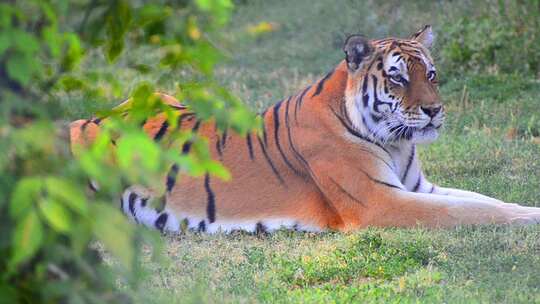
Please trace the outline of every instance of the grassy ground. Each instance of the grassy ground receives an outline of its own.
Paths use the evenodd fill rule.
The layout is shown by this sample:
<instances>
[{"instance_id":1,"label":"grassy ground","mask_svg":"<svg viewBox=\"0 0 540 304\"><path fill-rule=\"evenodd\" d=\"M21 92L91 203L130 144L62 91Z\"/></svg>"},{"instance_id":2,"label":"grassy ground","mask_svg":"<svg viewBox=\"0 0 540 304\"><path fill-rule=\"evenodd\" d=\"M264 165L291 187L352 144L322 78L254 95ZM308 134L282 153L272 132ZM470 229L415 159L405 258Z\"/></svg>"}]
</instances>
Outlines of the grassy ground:
<instances>
[{"instance_id":1,"label":"grassy ground","mask_svg":"<svg viewBox=\"0 0 540 304\"><path fill-rule=\"evenodd\" d=\"M370 302L525 303L540 303L540 227L489 227L464 227L446 231L371 229L348 234L336 233L317 234L282 232L268 236L256 236L241 234L211 236L195 234L168 237L167 254L172 260L166 265L152 265L149 281L141 288L141 302L154 301L173 295L179 303L224 302L366 303ZM224 84L258 110L285 96L293 94L328 71L342 58L341 43L345 33L361 32L371 37L404 36L415 31L425 23L433 23L436 31L440 19L467 13L466 1L452 1L452 5L420 1L401 3L393 1L381 5L378 1L276 1L250 1L238 7L223 46L230 55L229 61L218 69L218 76ZM516 75L482 75L468 74L455 78L444 77L445 70L440 70L443 80L441 91L448 110L446 129L436 143L422 148L421 157L428 176L438 184L476 191L508 201L540 207L540 111L539 107L540 83L528 77ZM262 21L273 22L276 31L255 38L245 35L246 27ZM153 74L142 77L158 81L164 90L172 89L174 80ZM117 76L120 83L133 83L139 76L120 71ZM140 57L145 51L134 49L130 55ZM151 62L151 53L142 57Z\"/></svg>"}]
</instances>

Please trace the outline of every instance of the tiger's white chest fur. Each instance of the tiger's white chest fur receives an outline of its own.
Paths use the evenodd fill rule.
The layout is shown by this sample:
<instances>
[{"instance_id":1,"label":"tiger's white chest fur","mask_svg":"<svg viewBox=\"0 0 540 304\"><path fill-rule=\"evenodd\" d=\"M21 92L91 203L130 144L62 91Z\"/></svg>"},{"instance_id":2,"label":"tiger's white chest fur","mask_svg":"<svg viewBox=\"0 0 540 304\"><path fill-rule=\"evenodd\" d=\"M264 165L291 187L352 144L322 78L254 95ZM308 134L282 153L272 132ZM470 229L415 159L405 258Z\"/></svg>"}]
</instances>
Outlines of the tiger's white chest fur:
<instances>
[{"instance_id":1,"label":"tiger's white chest fur","mask_svg":"<svg viewBox=\"0 0 540 304\"><path fill-rule=\"evenodd\" d=\"M395 173L404 187L409 191L416 192L433 192L433 185L425 179L421 167L418 157L417 145L409 142L403 142L398 145L386 147L392 159L395 166Z\"/></svg>"}]
</instances>

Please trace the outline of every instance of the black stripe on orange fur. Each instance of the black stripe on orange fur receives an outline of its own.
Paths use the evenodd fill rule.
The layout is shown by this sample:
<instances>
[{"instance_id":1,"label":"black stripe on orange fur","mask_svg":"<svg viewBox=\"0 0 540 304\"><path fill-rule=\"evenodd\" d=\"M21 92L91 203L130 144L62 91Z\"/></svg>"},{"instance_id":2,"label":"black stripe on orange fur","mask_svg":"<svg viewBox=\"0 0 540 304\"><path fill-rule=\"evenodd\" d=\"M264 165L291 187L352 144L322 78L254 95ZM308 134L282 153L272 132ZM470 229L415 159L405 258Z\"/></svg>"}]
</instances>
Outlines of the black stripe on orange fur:
<instances>
[{"instance_id":1,"label":"black stripe on orange fur","mask_svg":"<svg viewBox=\"0 0 540 304\"><path fill-rule=\"evenodd\" d=\"M164 136L167 131L169 125L167 120L165 120L162 124L160 128L156 134L155 133L154 140L158 141Z\"/></svg>"},{"instance_id":2,"label":"black stripe on orange fur","mask_svg":"<svg viewBox=\"0 0 540 304\"><path fill-rule=\"evenodd\" d=\"M228 133L226 132L229 130L225 129L223 132L221 139L221 144L224 150L227 140Z\"/></svg>"},{"instance_id":3,"label":"black stripe on orange fur","mask_svg":"<svg viewBox=\"0 0 540 304\"><path fill-rule=\"evenodd\" d=\"M179 170L179 168L177 164L173 164L167 174L166 184L166 188L167 192L170 192L173 188L176 182L176 178Z\"/></svg>"},{"instance_id":4,"label":"black stripe on orange fur","mask_svg":"<svg viewBox=\"0 0 540 304\"><path fill-rule=\"evenodd\" d=\"M176 182L176 179L179 171L179 167L178 164L173 164L170 169L167 175L166 184L166 188L169 193L173 188ZM187 140L182 147L182 154L186 154L189 153L192 144L192 140ZM195 134L200 126L200 120L197 120L195 124L192 129L193 134L194 132ZM179 117L179 128L181 123L182 118ZM186 117L190 117L188 116L186 115Z\"/></svg>"},{"instance_id":5,"label":"black stripe on orange fur","mask_svg":"<svg viewBox=\"0 0 540 304\"><path fill-rule=\"evenodd\" d=\"M293 154L296 158L296 159L306 166L307 162L304 157L300 154L294 145L292 138L291 129L291 127L289 121L289 110L290 102L288 99L285 110L285 126L287 130L288 140L290 148L293 152ZM301 170L295 169L296 171L295 173L301 176L305 177L305 175Z\"/></svg>"},{"instance_id":6,"label":"black stripe on orange fur","mask_svg":"<svg viewBox=\"0 0 540 304\"><path fill-rule=\"evenodd\" d=\"M352 200L361 205L365 207L365 204L361 201L352 195L330 176L329 177L330 181L342 192L348 197Z\"/></svg>"},{"instance_id":7,"label":"black stripe on orange fur","mask_svg":"<svg viewBox=\"0 0 540 304\"><path fill-rule=\"evenodd\" d=\"M264 156L267 161L267 162L271 168L272 171L281 184L285 185L285 183L283 179L276 168L275 167L271 159L266 150L265 146L263 142L259 136L257 136L258 141Z\"/></svg>"},{"instance_id":8,"label":"black stripe on orange fur","mask_svg":"<svg viewBox=\"0 0 540 304\"><path fill-rule=\"evenodd\" d=\"M182 148L182 154L186 154L189 153L192 143L193 143L192 140L187 140L184 144ZM192 129L192 133L196 133L197 132L199 127L200 127L201 121L199 120L197 120Z\"/></svg>"},{"instance_id":9,"label":"black stripe on orange fur","mask_svg":"<svg viewBox=\"0 0 540 304\"><path fill-rule=\"evenodd\" d=\"M281 146L279 139L279 129L280 125L279 118L279 110L282 104L281 100L280 102L275 105L274 108L273 112L274 124L274 137L277 148L282 158L285 163L295 174L300 175L300 174L296 168L292 165L286 156ZM288 108L288 106L289 102L291 98L292 97L289 97L286 102Z\"/></svg>"},{"instance_id":10,"label":"black stripe on orange fur","mask_svg":"<svg viewBox=\"0 0 540 304\"><path fill-rule=\"evenodd\" d=\"M311 97L314 97L318 95L322 92L324 85L325 82L331 77L334 72L334 70L333 70L328 73L321 79L317 85L316 90Z\"/></svg>"},{"instance_id":11,"label":"black stripe on orange fur","mask_svg":"<svg viewBox=\"0 0 540 304\"><path fill-rule=\"evenodd\" d=\"M215 195L210 186L210 178L208 172L205 176L204 182L204 186L207 193L207 216L209 223L211 223L215 222L216 215L215 202Z\"/></svg>"},{"instance_id":12,"label":"black stripe on orange fur","mask_svg":"<svg viewBox=\"0 0 540 304\"><path fill-rule=\"evenodd\" d=\"M300 108L301 108L303 101L303 99L308 90L312 87L311 86L310 84L309 86L305 88L297 99L296 101L294 114L295 118L295 121L298 122L298 118L297 113Z\"/></svg>"},{"instance_id":13,"label":"black stripe on orange fur","mask_svg":"<svg viewBox=\"0 0 540 304\"><path fill-rule=\"evenodd\" d=\"M252 144L251 133L248 133L246 137L246 139L249 155L251 160L255 159L254 158L254 156Z\"/></svg>"}]
</instances>

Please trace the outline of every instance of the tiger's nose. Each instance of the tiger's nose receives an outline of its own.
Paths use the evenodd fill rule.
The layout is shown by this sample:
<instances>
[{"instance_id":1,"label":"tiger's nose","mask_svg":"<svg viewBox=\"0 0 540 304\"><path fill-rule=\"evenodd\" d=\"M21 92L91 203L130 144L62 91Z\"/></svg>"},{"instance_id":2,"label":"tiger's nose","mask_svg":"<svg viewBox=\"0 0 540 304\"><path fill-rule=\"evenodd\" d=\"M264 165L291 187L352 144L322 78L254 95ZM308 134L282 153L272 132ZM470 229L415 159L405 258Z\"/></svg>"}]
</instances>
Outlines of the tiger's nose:
<instances>
[{"instance_id":1,"label":"tiger's nose","mask_svg":"<svg viewBox=\"0 0 540 304\"><path fill-rule=\"evenodd\" d=\"M426 114L428 116L432 118L440 112L442 108L442 106L438 106L432 107L421 106L420 108L422 112Z\"/></svg>"}]
</instances>

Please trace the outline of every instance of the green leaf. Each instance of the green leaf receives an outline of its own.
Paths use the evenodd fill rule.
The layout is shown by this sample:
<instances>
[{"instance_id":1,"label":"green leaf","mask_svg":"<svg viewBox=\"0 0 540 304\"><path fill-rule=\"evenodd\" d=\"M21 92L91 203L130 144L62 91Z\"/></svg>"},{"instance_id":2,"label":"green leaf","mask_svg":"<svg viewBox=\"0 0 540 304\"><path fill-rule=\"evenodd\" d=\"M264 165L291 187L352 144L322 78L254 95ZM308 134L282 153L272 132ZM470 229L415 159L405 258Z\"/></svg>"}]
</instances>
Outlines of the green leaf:
<instances>
[{"instance_id":1,"label":"green leaf","mask_svg":"<svg viewBox=\"0 0 540 304\"><path fill-rule=\"evenodd\" d=\"M56 177L50 177L45 180L45 185L49 196L59 201L73 210L81 214L86 214L88 208L86 199L84 194L81 189L77 188L77 185L67 180Z\"/></svg>"},{"instance_id":2,"label":"green leaf","mask_svg":"<svg viewBox=\"0 0 540 304\"><path fill-rule=\"evenodd\" d=\"M20 53L16 53L8 59L6 66L8 76L13 80L17 81L24 86L28 85L34 71L33 64L37 64L37 62L29 57L24 55Z\"/></svg>"},{"instance_id":3,"label":"green leaf","mask_svg":"<svg viewBox=\"0 0 540 304\"><path fill-rule=\"evenodd\" d=\"M150 73L153 69L154 68L150 65L144 64L137 64L131 67L136 70L138 72L142 74L146 74Z\"/></svg>"},{"instance_id":4,"label":"green leaf","mask_svg":"<svg viewBox=\"0 0 540 304\"><path fill-rule=\"evenodd\" d=\"M215 18L216 25L222 25L227 22L234 7L233 3L229 0L196 0L195 2L199 9L203 11L208 12Z\"/></svg>"},{"instance_id":5,"label":"green leaf","mask_svg":"<svg viewBox=\"0 0 540 304\"><path fill-rule=\"evenodd\" d=\"M117 143L118 162L121 169L127 170L139 167L144 171L149 172L154 172L158 169L160 152L158 147L145 133L141 132L139 133L127 134L120 139ZM142 171L141 175L145 175Z\"/></svg>"},{"instance_id":6,"label":"green leaf","mask_svg":"<svg viewBox=\"0 0 540 304\"><path fill-rule=\"evenodd\" d=\"M111 5L107 14L106 23L107 36L106 53L110 62L114 61L121 53L124 47L124 37L130 26L132 18L132 10L130 6L130 2L125 0L116 0L113 5Z\"/></svg>"},{"instance_id":7,"label":"green leaf","mask_svg":"<svg viewBox=\"0 0 540 304\"><path fill-rule=\"evenodd\" d=\"M127 221L126 217L117 209L105 203L94 203L92 207L94 223L94 231L95 235L114 256L118 258L123 265L128 269L132 268L135 257L134 238L134 231L135 227Z\"/></svg>"},{"instance_id":8,"label":"green leaf","mask_svg":"<svg viewBox=\"0 0 540 304\"><path fill-rule=\"evenodd\" d=\"M7 31L0 31L0 58L4 53L10 46L11 45L11 41L10 36Z\"/></svg>"},{"instance_id":9,"label":"green leaf","mask_svg":"<svg viewBox=\"0 0 540 304\"><path fill-rule=\"evenodd\" d=\"M48 47L51 54L54 58L58 58L60 56L62 43L60 38L58 32L57 28L50 26L46 27L42 30L42 36Z\"/></svg>"},{"instance_id":10,"label":"green leaf","mask_svg":"<svg viewBox=\"0 0 540 304\"><path fill-rule=\"evenodd\" d=\"M7 304L16 303L17 301L17 290L14 288L10 286L6 285L0 285L0 304Z\"/></svg>"},{"instance_id":11,"label":"green leaf","mask_svg":"<svg viewBox=\"0 0 540 304\"><path fill-rule=\"evenodd\" d=\"M207 166L207 170L212 174L226 181L230 180L231 179L231 175L227 168L222 165L221 163L214 161L210 161L205 165Z\"/></svg>"},{"instance_id":12,"label":"green leaf","mask_svg":"<svg viewBox=\"0 0 540 304\"><path fill-rule=\"evenodd\" d=\"M82 59L83 53L80 40L78 36L72 33L65 34L64 40L67 44L67 51L62 60L62 66L64 70L69 71L73 70L80 61Z\"/></svg>"},{"instance_id":13,"label":"green leaf","mask_svg":"<svg viewBox=\"0 0 540 304\"><path fill-rule=\"evenodd\" d=\"M41 73L43 66L42 64L35 56L17 52L8 58L6 66L7 73L10 78L18 82L23 85L28 85L29 81L35 76Z\"/></svg>"},{"instance_id":14,"label":"green leaf","mask_svg":"<svg viewBox=\"0 0 540 304\"><path fill-rule=\"evenodd\" d=\"M137 10L137 14L135 22L136 22L137 26L142 27L148 24L151 23L163 20L169 17L172 13L172 8L157 4L150 3L144 5Z\"/></svg>"},{"instance_id":15,"label":"green leaf","mask_svg":"<svg viewBox=\"0 0 540 304\"><path fill-rule=\"evenodd\" d=\"M151 84L144 82L140 84L139 84L134 91L133 96L133 103L135 107L140 106L144 106L148 101L148 100L152 95L154 91L154 87Z\"/></svg>"},{"instance_id":16,"label":"green leaf","mask_svg":"<svg viewBox=\"0 0 540 304\"><path fill-rule=\"evenodd\" d=\"M16 225L13 236L13 241L12 254L9 265L12 269L21 263L34 256L34 255L40 247L43 240L43 227L35 210L27 213L25 217Z\"/></svg>"},{"instance_id":17,"label":"green leaf","mask_svg":"<svg viewBox=\"0 0 540 304\"><path fill-rule=\"evenodd\" d=\"M123 50L124 46L124 39L122 35L121 37L116 39L110 38L108 41L106 49L107 51L107 57L110 62L114 62L119 55L120 55Z\"/></svg>"},{"instance_id":18,"label":"green leaf","mask_svg":"<svg viewBox=\"0 0 540 304\"><path fill-rule=\"evenodd\" d=\"M11 27L12 19L13 19L12 15L14 15L14 7L5 3L0 3L0 28L6 29Z\"/></svg>"},{"instance_id":19,"label":"green leaf","mask_svg":"<svg viewBox=\"0 0 540 304\"><path fill-rule=\"evenodd\" d=\"M39 204L39 208L44 217L52 228L60 232L68 232L71 227L71 217L68 211L63 207L61 203L54 199L50 198L47 198L42 200Z\"/></svg>"},{"instance_id":20,"label":"green leaf","mask_svg":"<svg viewBox=\"0 0 540 304\"><path fill-rule=\"evenodd\" d=\"M198 6L201 10L210 10L211 6L211 0L197 0L195 1Z\"/></svg>"},{"instance_id":21,"label":"green leaf","mask_svg":"<svg viewBox=\"0 0 540 304\"><path fill-rule=\"evenodd\" d=\"M13 218L18 219L25 215L29 211L33 210L32 205L38 201L43 188L43 183L41 179L37 177L28 177L24 178L18 182L13 193L11 197L10 208L10 214Z\"/></svg>"},{"instance_id":22,"label":"green leaf","mask_svg":"<svg viewBox=\"0 0 540 304\"><path fill-rule=\"evenodd\" d=\"M93 236L92 229L90 221L85 220L77 223L71 227L70 231L71 237L72 235L71 242L71 247L76 255L82 255L88 248L88 244Z\"/></svg>"},{"instance_id":23,"label":"green leaf","mask_svg":"<svg viewBox=\"0 0 540 304\"><path fill-rule=\"evenodd\" d=\"M11 32L12 38L12 42L15 48L19 51L29 56L33 56L36 52L40 50L40 44L38 39L33 35L27 32L18 29Z\"/></svg>"},{"instance_id":24,"label":"green leaf","mask_svg":"<svg viewBox=\"0 0 540 304\"><path fill-rule=\"evenodd\" d=\"M59 82L63 89L67 91L67 92L85 89L87 86L85 82L78 78L77 77L68 75L61 78Z\"/></svg>"},{"instance_id":25,"label":"green leaf","mask_svg":"<svg viewBox=\"0 0 540 304\"><path fill-rule=\"evenodd\" d=\"M63 10L58 7L54 7L52 4L45 1L41 1L40 0L39 5L44 16L45 16L49 23L55 26L58 24L58 16L61 16Z\"/></svg>"}]
</instances>

